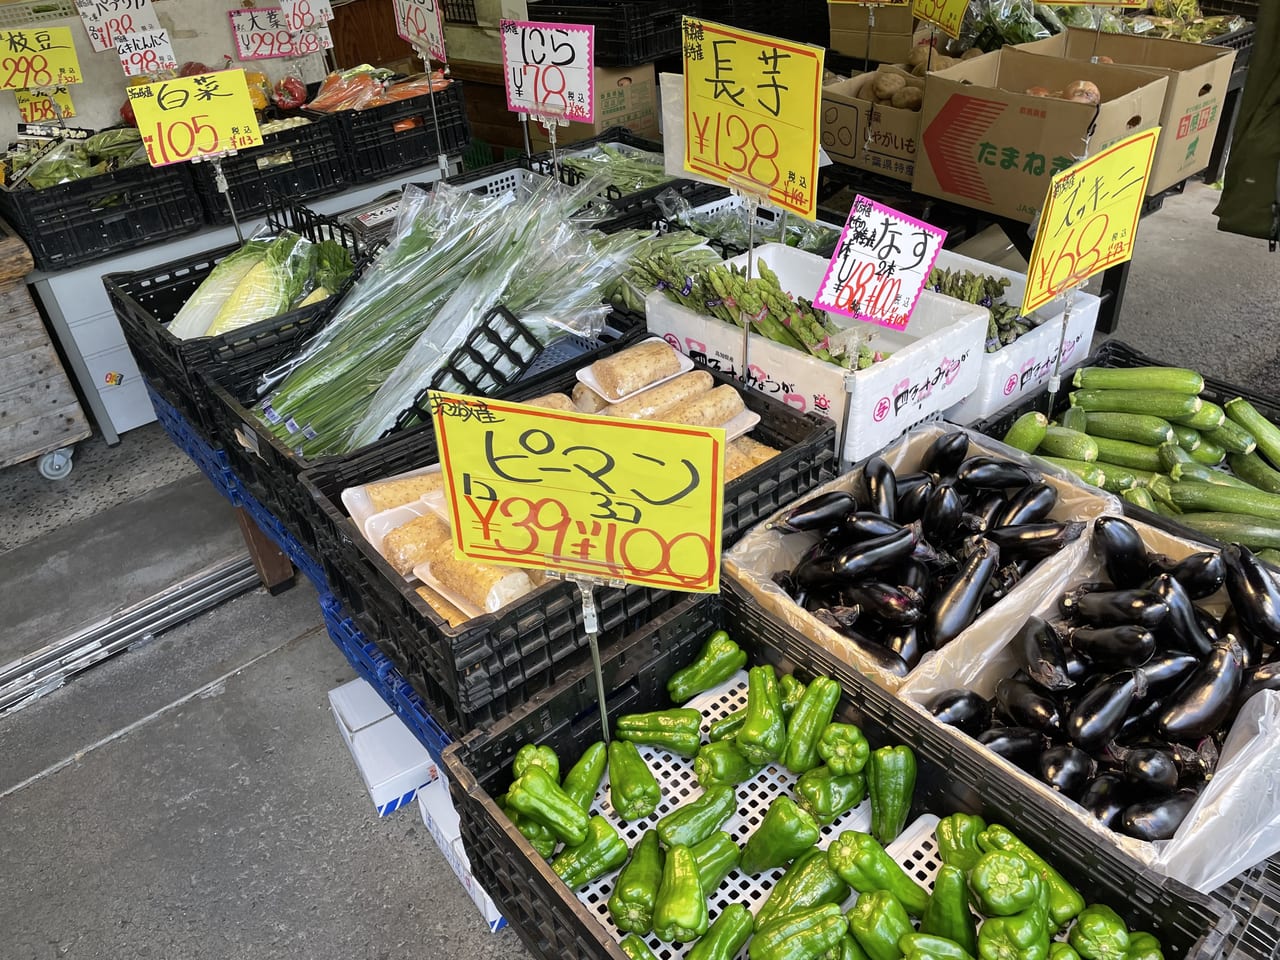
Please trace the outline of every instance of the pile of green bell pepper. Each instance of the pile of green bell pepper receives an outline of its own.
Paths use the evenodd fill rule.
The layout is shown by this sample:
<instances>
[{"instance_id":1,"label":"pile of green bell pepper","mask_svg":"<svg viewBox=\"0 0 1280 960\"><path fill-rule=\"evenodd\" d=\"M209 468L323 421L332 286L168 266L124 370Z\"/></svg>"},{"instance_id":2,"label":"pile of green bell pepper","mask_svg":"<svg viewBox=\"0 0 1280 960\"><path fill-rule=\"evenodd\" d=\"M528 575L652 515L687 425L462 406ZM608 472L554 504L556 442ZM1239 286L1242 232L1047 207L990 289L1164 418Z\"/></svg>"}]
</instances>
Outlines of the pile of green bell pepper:
<instances>
[{"instance_id":1,"label":"pile of green bell pepper","mask_svg":"<svg viewBox=\"0 0 1280 960\"><path fill-rule=\"evenodd\" d=\"M747 663L747 655L730 637L727 632L720 630L714 632L707 640L696 660L670 677L667 683L668 693L673 703L683 704L698 694L711 689L729 679Z\"/></svg>"},{"instance_id":2,"label":"pile of green bell pepper","mask_svg":"<svg viewBox=\"0 0 1280 960\"><path fill-rule=\"evenodd\" d=\"M700 712L691 708L676 708L668 710L633 714L618 717L615 723L615 734L618 738L640 745L647 745L670 751L690 759L697 754L701 745L700 729L702 720Z\"/></svg>"}]
</instances>

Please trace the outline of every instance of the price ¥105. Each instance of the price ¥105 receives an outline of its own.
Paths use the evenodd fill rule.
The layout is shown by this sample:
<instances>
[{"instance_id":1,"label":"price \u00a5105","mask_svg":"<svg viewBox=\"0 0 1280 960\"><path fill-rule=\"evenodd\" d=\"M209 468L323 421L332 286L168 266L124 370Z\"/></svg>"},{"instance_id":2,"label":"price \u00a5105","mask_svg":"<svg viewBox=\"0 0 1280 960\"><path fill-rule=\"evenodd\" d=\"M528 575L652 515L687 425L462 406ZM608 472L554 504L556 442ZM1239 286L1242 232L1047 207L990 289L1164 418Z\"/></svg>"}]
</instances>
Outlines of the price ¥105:
<instances>
[{"instance_id":1,"label":"price \u00a5105","mask_svg":"<svg viewBox=\"0 0 1280 960\"><path fill-rule=\"evenodd\" d=\"M217 130L210 124L202 122L209 119L207 113L184 119L156 123L154 133L143 137L152 165L163 165L186 160L197 155L206 155L219 152L220 138Z\"/></svg>"}]
</instances>

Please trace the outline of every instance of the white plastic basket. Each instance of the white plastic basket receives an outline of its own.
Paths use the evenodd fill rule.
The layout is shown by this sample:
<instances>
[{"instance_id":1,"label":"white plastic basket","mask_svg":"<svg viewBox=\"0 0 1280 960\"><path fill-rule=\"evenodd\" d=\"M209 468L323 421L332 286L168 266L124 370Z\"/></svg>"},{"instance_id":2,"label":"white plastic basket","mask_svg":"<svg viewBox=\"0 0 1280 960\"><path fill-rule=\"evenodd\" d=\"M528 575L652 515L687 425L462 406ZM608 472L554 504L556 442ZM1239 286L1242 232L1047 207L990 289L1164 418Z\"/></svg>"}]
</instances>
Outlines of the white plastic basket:
<instances>
[{"instance_id":1,"label":"white plastic basket","mask_svg":"<svg viewBox=\"0 0 1280 960\"><path fill-rule=\"evenodd\" d=\"M549 178L543 174L519 167L509 170L505 170L472 180L452 184L461 189L482 193L486 196L495 196L514 191L519 187L523 186L530 190L535 189L546 182Z\"/></svg>"}]
</instances>

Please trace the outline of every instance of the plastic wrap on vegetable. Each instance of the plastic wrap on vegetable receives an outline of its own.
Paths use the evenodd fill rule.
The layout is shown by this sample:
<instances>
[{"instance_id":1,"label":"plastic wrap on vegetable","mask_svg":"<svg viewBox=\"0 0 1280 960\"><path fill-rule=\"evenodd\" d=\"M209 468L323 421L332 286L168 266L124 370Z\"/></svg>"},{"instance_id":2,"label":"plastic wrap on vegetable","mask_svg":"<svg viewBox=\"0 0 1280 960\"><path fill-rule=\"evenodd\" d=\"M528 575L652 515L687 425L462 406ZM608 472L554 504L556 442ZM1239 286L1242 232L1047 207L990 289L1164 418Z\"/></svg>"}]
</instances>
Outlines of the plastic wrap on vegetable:
<instances>
[{"instance_id":1,"label":"plastic wrap on vegetable","mask_svg":"<svg viewBox=\"0 0 1280 960\"><path fill-rule=\"evenodd\" d=\"M586 177L600 175L607 184L626 194L640 191L669 182L674 178L665 173L663 155L625 146L615 146L607 144L597 144L582 152L565 155L561 159L562 166L576 171Z\"/></svg>"},{"instance_id":2,"label":"plastic wrap on vegetable","mask_svg":"<svg viewBox=\"0 0 1280 960\"><path fill-rule=\"evenodd\" d=\"M1035 17L1033 5L1027 0L974 0L970 4L961 28L960 40L963 47L977 47L988 52L1004 46L1031 42L1049 37L1051 32Z\"/></svg>"}]
</instances>

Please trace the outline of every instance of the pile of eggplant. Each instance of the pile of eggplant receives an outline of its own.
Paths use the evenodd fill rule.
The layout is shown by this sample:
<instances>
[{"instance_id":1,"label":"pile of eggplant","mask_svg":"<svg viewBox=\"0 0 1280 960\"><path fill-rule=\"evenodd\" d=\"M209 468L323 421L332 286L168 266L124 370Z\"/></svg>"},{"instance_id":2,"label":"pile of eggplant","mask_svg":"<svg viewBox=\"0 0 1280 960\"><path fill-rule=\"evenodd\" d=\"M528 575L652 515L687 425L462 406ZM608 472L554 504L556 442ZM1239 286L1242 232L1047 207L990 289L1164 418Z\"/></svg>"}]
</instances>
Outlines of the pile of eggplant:
<instances>
[{"instance_id":1,"label":"pile of eggplant","mask_svg":"<svg viewBox=\"0 0 1280 960\"><path fill-rule=\"evenodd\" d=\"M816 534L818 539L792 570L779 572L772 578L794 601L851 642L873 662L894 676L905 677L924 655L953 641L983 610L1000 599L1039 562L1081 536L1086 524L1048 519L1058 501L1057 490L1034 471L1013 462L985 456L969 456L968 435L957 432L942 435L927 448L918 471L898 476L881 457L872 457L863 468L861 490L825 492L797 506L771 525L782 532Z\"/></svg>"},{"instance_id":2,"label":"pile of eggplant","mask_svg":"<svg viewBox=\"0 0 1280 960\"><path fill-rule=\"evenodd\" d=\"M1259 690L1280 689L1280 591L1251 551L1238 545L1193 554L1179 561L1149 551L1135 528L1124 519L1105 517L1094 520L1094 542L1109 581L1080 584L1059 599L1060 618L1050 622L1032 616L1016 635L1011 646L1022 667L1012 676L998 681L992 701L964 689L943 691L928 706L937 719L960 729L1080 805L1105 826L1141 840L1171 839L1216 767L1218 751L1239 708ZM1230 604L1221 620L1200 605L1225 587Z\"/></svg>"}]
</instances>

